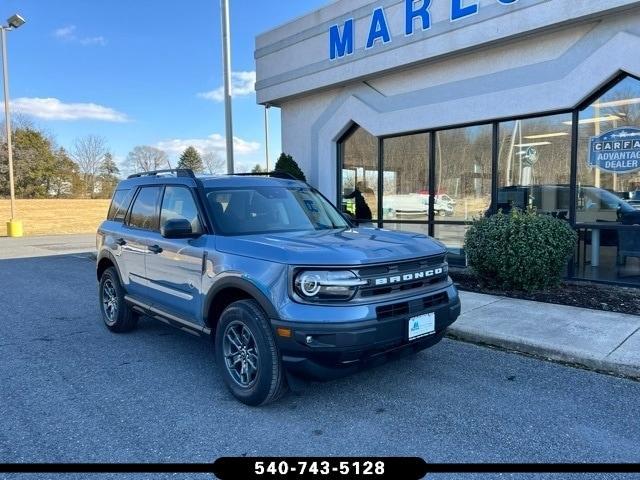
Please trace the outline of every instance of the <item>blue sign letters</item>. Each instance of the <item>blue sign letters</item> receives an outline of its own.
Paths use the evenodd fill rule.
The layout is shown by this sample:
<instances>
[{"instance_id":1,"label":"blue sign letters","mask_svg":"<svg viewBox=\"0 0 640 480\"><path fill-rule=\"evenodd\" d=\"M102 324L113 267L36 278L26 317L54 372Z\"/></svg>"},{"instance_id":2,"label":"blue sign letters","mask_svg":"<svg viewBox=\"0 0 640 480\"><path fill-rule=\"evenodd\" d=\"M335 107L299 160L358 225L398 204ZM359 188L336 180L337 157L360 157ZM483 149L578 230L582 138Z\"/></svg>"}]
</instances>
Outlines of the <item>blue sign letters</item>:
<instances>
[{"instance_id":1,"label":"blue sign letters","mask_svg":"<svg viewBox=\"0 0 640 480\"><path fill-rule=\"evenodd\" d=\"M451 21L459 20L460 19L478 13L478 3L472 3L466 6L463 5L464 1L462 0L452 0L451 9Z\"/></svg>"},{"instance_id":2,"label":"blue sign letters","mask_svg":"<svg viewBox=\"0 0 640 480\"><path fill-rule=\"evenodd\" d=\"M599 136L591 137L590 142L588 165L592 168L598 168L604 171L616 173L629 173L640 169L640 128L632 127L622 127L607 132Z\"/></svg>"},{"instance_id":3,"label":"blue sign letters","mask_svg":"<svg viewBox=\"0 0 640 480\"><path fill-rule=\"evenodd\" d=\"M355 18L347 18L342 25L337 24L329 27L329 51L331 61L354 53L355 43ZM421 31L429 30L432 25L430 8L434 0L405 0L405 7L404 28L406 36L413 35L415 22L418 18L421 22ZM369 49L375 46L379 38L384 45L392 40L391 31L385 15L384 7L378 7L373 11L369 24L369 29L365 48ZM450 5L450 21L457 21L478 13L480 8L479 0L438 0L443 2L448 1ZM500 4L506 6L515 4L518 0L495 0Z\"/></svg>"},{"instance_id":4,"label":"blue sign letters","mask_svg":"<svg viewBox=\"0 0 640 480\"><path fill-rule=\"evenodd\" d=\"M382 38L383 43L388 43L391 39L383 8L380 7L374 10L371 22L366 48L371 48L375 43L378 38Z\"/></svg>"},{"instance_id":5,"label":"blue sign letters","mask_svg":"<svg viewBox=\"0 0 640 480\"><path fill-rule=\"evenodd\" d=\"M431 0L422 0L422 4L419 8L415 9L416 0L405 0L406 15L405 28L405 35L413 35L414 20L417 16L421 19L422 25L422 30L427 30L431 28L431 19L429 11Z\"/></svg>"},{"instance_id":6,"label":"blue sign letters","mask_svg":"<svg viewBox=\"0 0 640 480\"><path fill-rule=\"evenodd\" d=\"M330 59L332 60L343 57L348 54L352 54L354 50L354 36L353 19L348 19L345 23L342 30L342 37L338 25L331 26L330 31Z\"/></svg>"}]
</instances>

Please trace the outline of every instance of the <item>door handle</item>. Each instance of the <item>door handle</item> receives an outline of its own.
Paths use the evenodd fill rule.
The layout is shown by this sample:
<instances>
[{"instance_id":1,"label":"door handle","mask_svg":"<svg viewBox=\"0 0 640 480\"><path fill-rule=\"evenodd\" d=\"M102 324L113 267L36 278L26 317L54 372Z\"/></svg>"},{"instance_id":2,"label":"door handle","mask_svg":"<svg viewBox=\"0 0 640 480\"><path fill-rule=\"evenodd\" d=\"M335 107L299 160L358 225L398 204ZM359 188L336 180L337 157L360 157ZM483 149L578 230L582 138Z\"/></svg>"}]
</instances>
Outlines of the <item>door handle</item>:
<instances>
[{"instance_id":1,"label":"door handle","mask_svg":"<svg viewBox=\"0 0 640 480\"><path fill-rule=\"evenodd\" d=\"M115 240L115 243L118 245L123 246L127 244L126 240L123 239L123 238L119 238Z\"/></svg>"},{"instance_id":2,"label":"door handle","mask_svg":"<svg viewBox=\"0 0 640 480\"><path fill-rule=\"evenodd\" d=\"M149 251L155 254L158 254L162 252L163 250L160 246L156 245L151 245L153 246L149 246L148 249Z\"/></svg>"}]
</instances>

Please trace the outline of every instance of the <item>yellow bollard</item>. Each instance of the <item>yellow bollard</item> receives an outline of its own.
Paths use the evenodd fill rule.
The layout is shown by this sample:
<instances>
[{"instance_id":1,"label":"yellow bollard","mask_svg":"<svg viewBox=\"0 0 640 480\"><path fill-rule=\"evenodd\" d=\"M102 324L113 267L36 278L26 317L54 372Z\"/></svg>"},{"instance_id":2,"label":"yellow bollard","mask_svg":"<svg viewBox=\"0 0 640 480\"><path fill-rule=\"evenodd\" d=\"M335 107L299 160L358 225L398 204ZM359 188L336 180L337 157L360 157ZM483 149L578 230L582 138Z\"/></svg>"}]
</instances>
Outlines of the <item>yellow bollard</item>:
<instances>
[{"instance_id":1,"label":"yellow bollard","mask_svg":"<svg viewBox=\"0 0 640 480\"><path fill-rule=\"evenodd\" d=\"M13 219L9 221L8 220L7 224L7 235L10 237L23 237L23 225L21 220Z\"/></svg>"}]
</instances>

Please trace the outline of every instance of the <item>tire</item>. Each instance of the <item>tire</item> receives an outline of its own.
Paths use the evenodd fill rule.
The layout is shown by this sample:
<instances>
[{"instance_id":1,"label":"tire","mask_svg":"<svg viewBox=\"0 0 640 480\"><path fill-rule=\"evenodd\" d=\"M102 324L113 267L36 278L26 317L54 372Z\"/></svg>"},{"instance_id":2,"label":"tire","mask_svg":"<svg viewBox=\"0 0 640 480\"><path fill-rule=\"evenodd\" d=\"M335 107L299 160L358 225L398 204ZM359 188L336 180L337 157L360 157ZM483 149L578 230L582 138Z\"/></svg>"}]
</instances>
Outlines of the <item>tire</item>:
<instances>
[{"instance_id":1,"label":"tire","mask_svg":"<svg viewBox=\"0 0 640 480\"><path fill-rule=\"evenodd\" d=\"M280 356L268 318L257 302L253 300L241 300L230 304L223 312L216 328L215 341L216 360L226 384L235 398L246 405L255 406L267 404L276 400L286 391L286 379Z\"/></svg>"},{"instance_id":2,"label":"tire","mask_svg":"<svg viewBox=\"0 0 640 480\"><path fill-rule=\"evenodd\" d=\"M447 216L447 212L444 210L440 210L439 209L438 214L440 217L444 217Z\"/></svg>"},{"instance_id":3,"label":"tire","mask_svg":"<svg viewBox=\"0 0 640 480\"><path fill-rule=\"evenodd\" d=\"M114 267L110 267L105 270L100 279L99 286L99 303L103 320L108 329L117 333L122 333L130 331L137 326L138 316L124 300L125 292L120 282L118 274Z\"/></svg>"}]
</instances>

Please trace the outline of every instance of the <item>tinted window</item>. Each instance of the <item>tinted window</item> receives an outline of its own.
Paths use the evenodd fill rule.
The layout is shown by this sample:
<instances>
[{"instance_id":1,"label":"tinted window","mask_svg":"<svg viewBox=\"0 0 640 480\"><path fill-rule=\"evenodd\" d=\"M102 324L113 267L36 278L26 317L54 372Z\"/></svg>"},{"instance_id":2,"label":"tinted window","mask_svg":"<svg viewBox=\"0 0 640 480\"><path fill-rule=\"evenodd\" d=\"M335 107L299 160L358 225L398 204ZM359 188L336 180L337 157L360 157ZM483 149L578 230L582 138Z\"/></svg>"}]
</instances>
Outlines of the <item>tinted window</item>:
<instances>
[{"instance_id":1,"label":"tinted window","mask_svg":"<svg viewBox=\"0 0 640 480\"><path fill-rule=\"evenodd\" d=\"M217 228L221 233L230 235L241 234L270 233L288 231L307 231L342 228L347 228L348 224L333 206L316 192L308 188L262 187L247 187L235 189L212 189L207 192L208 201L213 213Z\"/></svg>"},{"instance_id":2,"label":"tinted window","mask_svg":"<svg viewBox=\"0 0 640 480\"><path fill-rule=\"evenodd\" d=\"M123 221L130 203L132 191L130 190L117 190L114 194L108 213L107 218L108 220Z\"/></svg>"},{"instance_id":3,"label":"tinted window","mask_svg":"<svg viewBox=\"0 0 640 480\"><path fill-rule=\"evenodd\" d=\"M192 194L188 189L183 187L167 186L164 194L161 212L161 226L168 220L179 218L188 220L191 224L193 233L202 233L202 227L198 216L198 212L196 204Z\"/></svg>"},{"instance_id":4,"label":"tinted window","mask_svg":"<svg viewBox=\"0 0 640 480\"><path fill-rule=\"evenodd\" d=\"M129 225L133 227L149 230L158 230L158 204L161 191L161 187L143 187L140 191L135 200L132 208L129 220Z\"/></svg>"}]
</instances>

